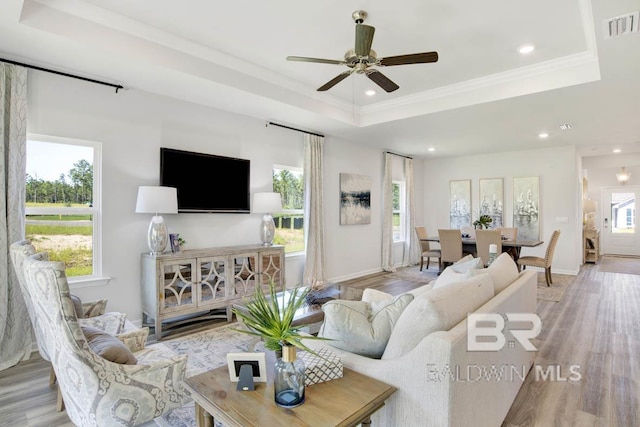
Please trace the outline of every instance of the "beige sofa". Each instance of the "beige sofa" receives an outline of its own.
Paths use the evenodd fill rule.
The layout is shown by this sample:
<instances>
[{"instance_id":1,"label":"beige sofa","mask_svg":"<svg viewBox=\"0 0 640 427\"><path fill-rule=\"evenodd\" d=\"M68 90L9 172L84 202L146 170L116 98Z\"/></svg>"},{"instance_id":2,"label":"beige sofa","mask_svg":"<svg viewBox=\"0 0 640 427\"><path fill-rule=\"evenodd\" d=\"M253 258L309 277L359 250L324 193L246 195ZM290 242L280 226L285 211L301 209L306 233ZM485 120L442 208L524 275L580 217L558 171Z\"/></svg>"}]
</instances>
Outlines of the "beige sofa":
<instances>
[{"instance_id":1,"label":"beige sofa","mask_svg":"<svg viewBox=\"0 0 640 427\"><path fill-rule=\"evenodd\" d=\"M505 417L533 363L535 352L527 351L510 335L509 328L526 329L522 322L516 326L507 321L504 332L506 343L515 342L514 346L507 345L499 351L467 351L467 312L484 313L536 313L537 272L528 271L520 273L515 271L513 281L494 286L490 274L482 274L482 278L474 277L447 287L431 290L429 285L417 290L415 298L402 313L393 330L382 359L373 359L335 348L331 348L343 361L344 366L397 387L398 391L372 416L373 426L500 426ZM448 321L453 326L420 337L426 323L447 325ZM486 297L487 281L492 287L493 296L469 310L478 300L478 292L483 288ZM325 341L305 341L308 346L316 349L330 345ZM400 350L412 346L410 340L418 344L403 354ZM464 292L465 282L474 282L466 288L472 291Z\"/></svg>"}]
</instances>

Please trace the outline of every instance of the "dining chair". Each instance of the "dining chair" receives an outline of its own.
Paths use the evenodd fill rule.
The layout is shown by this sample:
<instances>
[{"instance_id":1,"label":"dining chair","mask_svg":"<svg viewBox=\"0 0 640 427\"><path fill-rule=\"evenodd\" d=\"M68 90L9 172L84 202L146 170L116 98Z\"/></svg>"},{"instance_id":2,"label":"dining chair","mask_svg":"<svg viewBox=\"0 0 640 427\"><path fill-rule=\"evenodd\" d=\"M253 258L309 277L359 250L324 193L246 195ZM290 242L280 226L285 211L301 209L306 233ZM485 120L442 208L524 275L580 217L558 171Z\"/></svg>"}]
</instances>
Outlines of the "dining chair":
<instances>
[{"instance_id":1,"label":"dining chair","mask_svg":"<svg viewBox=\"0 0 640 427\"><path fill-rule=\"evenodd\" d=\"M545 276L547 287L554 282L552 282L551 267L556 245L560 235L560 230L555 230L552 235L549 243L547 247L546 253L544 258L532 256L528 256L520 257L517 262L519 269L521 265L524 270L528 266L540 267L545 269Z\"/></svg>"},{"instance_id":2,"label":"dining chair","mask_svg":"<svg viewBox=\"0 0 640 427\"><path fill-rule=\"evenodd\" d=\"M476 232L476 252L477 256L481 258L484 266L488 265L490 256L489 251L489 246L493 244L497 245L497 254L500 254L502 251L502 243L501 234L499 230L485 230L478 229Z\"/></svg>"},{"instance_id":3,"label":"dining chair","mask_svg":"<svg viewBox=\"0 0 640 427\"><path fill-rule=\"evenodd\" d=\"M424 259L426 258L427 263L426 267L429 268L430 257L438 258L438 264L440 269L442 263L441 258L441 249L430 249L430 242L425 240L428 236L425 226L416 226L415 230L421 246L420 271L422 271L423 267Z\"/></svg>"},{"instance_id":4,"label":"dining chair","mask_svg":"<svg viewBox=\"0 0 640 427\"><path fill-rule=\"evenodd\" d=\"M438 231L441 250L441 264L451 264L461 259L463 255L463 251L461 231L457 229L439 229Z\"/></svg>"}]
</instances>

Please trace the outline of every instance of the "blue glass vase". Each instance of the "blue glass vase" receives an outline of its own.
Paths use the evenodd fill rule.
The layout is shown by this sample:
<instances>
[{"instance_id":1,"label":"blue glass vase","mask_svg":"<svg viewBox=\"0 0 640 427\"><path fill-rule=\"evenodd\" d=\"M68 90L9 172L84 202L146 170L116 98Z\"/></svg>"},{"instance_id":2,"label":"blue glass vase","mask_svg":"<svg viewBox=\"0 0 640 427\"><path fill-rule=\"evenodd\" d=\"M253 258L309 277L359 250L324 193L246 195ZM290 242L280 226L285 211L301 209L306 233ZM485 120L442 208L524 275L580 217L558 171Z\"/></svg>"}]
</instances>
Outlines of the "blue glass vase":
<instances>
[{"instance_id":1,"label":"blue glass vase","mask_svg":"<svg viewBox=\"0 0 640 427\"><path fill-rule=\"evenodd\" d=\"M274 380L274 393L275 403L279 406L287 408L292 408L301 405L305 399L305 369L304 362L296 358L296 347L286 345L282 347L282 358L278 358L275 365Z\"/></svg>"}]
</instances>

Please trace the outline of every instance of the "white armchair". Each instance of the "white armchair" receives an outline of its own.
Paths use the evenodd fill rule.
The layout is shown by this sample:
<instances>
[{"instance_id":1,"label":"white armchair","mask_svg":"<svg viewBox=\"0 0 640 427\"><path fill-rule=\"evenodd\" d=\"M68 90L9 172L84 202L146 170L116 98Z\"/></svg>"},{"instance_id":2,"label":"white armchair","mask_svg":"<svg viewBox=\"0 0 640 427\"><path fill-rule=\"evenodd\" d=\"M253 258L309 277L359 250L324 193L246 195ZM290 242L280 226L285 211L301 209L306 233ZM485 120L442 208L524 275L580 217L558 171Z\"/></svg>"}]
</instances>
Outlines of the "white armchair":
<instances>
[{"instance_id":1,"label":"white armchair","mask_svg":"<svg viewBox=\"0 0 640 427\"><path fill-rule=\"evenodd\" d=\"M137 360L137 364L129 365L111 362L95 353L84 334L76 315L69 291L63 263L46 261L46 254L36 254L24 259L22 272L26 289L30 296L42 345L54 368L68 415L75 424L81 426L107 426L116 425L135 426L151 420L181 406L190 399L184 393L182 382L185 375L187 355L177 356L161 347L144 349L144 339L137 333L130 334L124 342Z\"/></svg>"}]
</instances>

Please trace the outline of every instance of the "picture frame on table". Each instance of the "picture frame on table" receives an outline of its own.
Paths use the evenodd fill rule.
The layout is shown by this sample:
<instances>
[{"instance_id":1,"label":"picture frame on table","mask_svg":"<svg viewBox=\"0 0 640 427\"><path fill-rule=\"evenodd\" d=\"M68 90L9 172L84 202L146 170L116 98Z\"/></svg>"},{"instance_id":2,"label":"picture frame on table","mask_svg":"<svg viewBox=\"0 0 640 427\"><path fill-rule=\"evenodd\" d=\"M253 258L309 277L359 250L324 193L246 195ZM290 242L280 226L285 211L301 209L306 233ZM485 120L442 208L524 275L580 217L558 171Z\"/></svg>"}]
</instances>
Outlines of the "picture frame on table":
<instances>
[{"instance_id":1,"label":"picture frame on table","mask_svg":"<svg viewBox=\"0 0 640 427\"><path fill-rule=\"evenodd\" d=\"M230 379L231 382L238 382L242 365L250 365L253 372L253 382L267 382L266 359L266 354L263 352L245 352L243 353L227 353L227 361Z\"/></svg>"}]
</instances>

